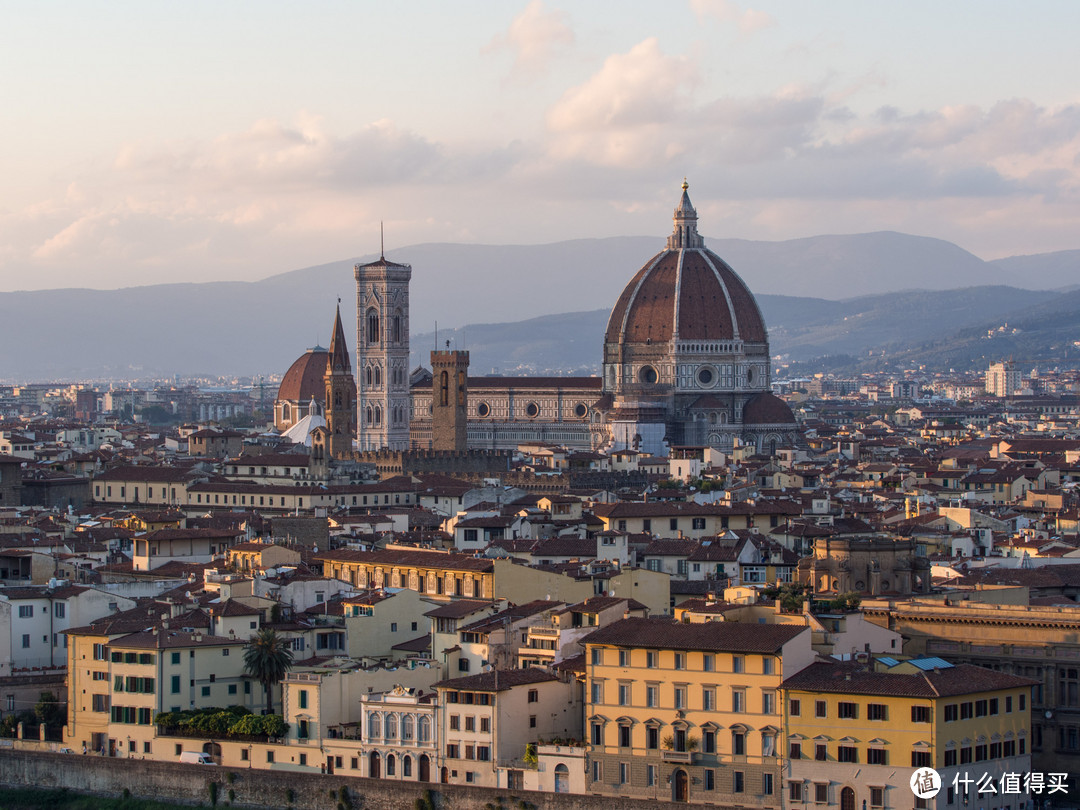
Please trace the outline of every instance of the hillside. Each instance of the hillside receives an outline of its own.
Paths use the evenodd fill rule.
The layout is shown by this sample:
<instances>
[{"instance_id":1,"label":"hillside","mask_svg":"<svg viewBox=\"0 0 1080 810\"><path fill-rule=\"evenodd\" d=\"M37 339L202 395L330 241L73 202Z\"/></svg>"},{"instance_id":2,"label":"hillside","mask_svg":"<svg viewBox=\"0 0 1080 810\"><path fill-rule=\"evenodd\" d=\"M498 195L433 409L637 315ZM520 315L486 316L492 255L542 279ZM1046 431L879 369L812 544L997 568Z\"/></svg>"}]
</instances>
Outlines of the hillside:
<instances>
[{"instance_id":1,"label":"hillside","mask_svg":"<svg viewBox=\"0 0 1080 810\"><path fill-rule=\"evenodd\" d=\"M352 265L366 256L293 271L251 283L168 284L112 290L73 289L0 293L0 340L6 348L0 379L12 381L159 377L181 375L281 374L306 347L328 340L335 302L340 296L346 321L355 318ZM824 236L775 243L709 239L708 244L734 267L757 294L772 334L774 352L802 360L825 354L860 354L880 347L901 350L992 319L1012 317L1011 311L1035 305L1055 294L984 285L1008 276L1040 291L1076 283L1078 251L984 262L948 242L892 233ZM474 350L474 368L590 369L599 362L600 340L607 312L632 274L664 244L653 237L627 237L524 246L426 244L391 251L391 258L413 264L411 322L416 362L425 361L437 321L443 340L448 327L466 328L457 342ZM896 294L889 291L916 288L938 291ZM525 337L507 325L524 322Z\"/></svg>"}]
</instances>

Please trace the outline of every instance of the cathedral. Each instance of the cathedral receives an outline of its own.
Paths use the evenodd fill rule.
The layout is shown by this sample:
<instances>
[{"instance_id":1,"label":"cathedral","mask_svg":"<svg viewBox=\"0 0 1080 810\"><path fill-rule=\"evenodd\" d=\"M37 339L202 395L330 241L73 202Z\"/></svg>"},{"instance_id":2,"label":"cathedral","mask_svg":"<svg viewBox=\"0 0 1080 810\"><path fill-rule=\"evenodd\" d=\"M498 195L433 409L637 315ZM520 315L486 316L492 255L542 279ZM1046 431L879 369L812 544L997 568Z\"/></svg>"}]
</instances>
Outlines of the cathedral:
<instances>
[{"instance_id":1,"label":"cathedral","mask_svg":"<svg viewBox=\"0 0 1080 810\"><path fill-rule=\"evenodd\" d=\"M412 267L385 259L354 267L357 295L357 344L355 386L355 446L357 450L445 448L435 434L457 436L457 449L512 449L523 443L543 442L578 449L607 450L629 449L664 457L675 447L711 447L730 451L738 441L768 453L795 440L796 424L789 406L771 393L769 343L764 319L748 286L724 260L705 247L685 181L665 248L646 262L632 277L615 302L604 334L601 377L466 377L467 352L432 352L433 367L454 369L454 394L448 395L445 370L437 377L424 367L409 372L409 288ZM307 367L334 362L334 344L326 354L313 349L296 361L283 380L275 410L275 417L331 407L328 365L320 391Z\"/></svg>"}]
</instances>

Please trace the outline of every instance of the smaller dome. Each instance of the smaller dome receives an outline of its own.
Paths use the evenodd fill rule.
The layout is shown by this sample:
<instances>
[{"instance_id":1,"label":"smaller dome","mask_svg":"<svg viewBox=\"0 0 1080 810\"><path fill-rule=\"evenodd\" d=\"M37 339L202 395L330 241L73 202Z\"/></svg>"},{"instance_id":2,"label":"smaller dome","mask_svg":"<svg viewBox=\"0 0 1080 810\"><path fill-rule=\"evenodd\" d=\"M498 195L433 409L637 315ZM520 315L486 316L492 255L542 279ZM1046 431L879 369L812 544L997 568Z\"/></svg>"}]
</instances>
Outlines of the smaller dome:
<instances>
[{"instance_id":1,"label":"smaller dome","mask_svg":"<svg viewBox=\"0 0 1080 810\"><path fill-rule=\"evenodd\" d=\"M321 403L325 398L324 376L327 368L328 351L318 345L310 349L293 363L281 381L277 395L277 400L299 403L307 403L311 398Z\"/></svg>"},{"instance_id":2,"label":"smaller dome","mask_svg":"<svg viewBox=\"0 0 1080 810\"><path fill-rule=\"evenodd\" d=\"M743 409L742 420L744 425L752 425L795 424L796 420L789 406L782 400L769 392L763 392L749 399Z\"/></svg>"}]
</instances>

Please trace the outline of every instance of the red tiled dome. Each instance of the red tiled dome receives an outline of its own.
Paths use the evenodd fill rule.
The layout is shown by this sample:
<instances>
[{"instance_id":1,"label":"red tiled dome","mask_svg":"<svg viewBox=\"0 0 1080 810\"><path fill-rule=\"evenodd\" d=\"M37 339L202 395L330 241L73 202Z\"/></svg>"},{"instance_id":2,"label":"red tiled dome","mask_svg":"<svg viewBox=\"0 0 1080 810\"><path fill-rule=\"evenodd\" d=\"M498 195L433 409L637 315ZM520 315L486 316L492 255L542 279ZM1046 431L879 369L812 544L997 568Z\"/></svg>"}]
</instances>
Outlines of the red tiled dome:
<instances>
[{"instance_id":1,"label":"red tiled dome","mask_svg":"<svg viewBox=\"0 0 1080 810\"><path fill-rule=\"evenodd\" d=\"M294 362L283 378L276 399L302 403L306 403L313 398L320 403L325 399L324 376L327 368L328 356L327 350L317 346L309 350Z\"/></svg>"},{"instance_id":2,"label":"red tiled dome","mask_svg":"<svg viewBox=\"0 0 1080 810\"><path fill-rule=\"evenodd\" d=\"M653 343L669 341L676 333L679 340L740 340L759 344L767 340L766 326L753 296L739 276L718 255L702 247L665 250L649 261L628 283L612 310L605 336L605 343L643 343L648 340Z\"/></svg>"},{"instance_id":3,"label":"red tiled dome","mask_svg":"<svg viewBox=\"0 0 1080 810\"><path fill-rule=\"evenodd\" d=\"M789 406L784 401L772 394L767 392L758 394L747 401L743 409L743 425L795 424L796 420Z\"/></svg>"}]
</instances>

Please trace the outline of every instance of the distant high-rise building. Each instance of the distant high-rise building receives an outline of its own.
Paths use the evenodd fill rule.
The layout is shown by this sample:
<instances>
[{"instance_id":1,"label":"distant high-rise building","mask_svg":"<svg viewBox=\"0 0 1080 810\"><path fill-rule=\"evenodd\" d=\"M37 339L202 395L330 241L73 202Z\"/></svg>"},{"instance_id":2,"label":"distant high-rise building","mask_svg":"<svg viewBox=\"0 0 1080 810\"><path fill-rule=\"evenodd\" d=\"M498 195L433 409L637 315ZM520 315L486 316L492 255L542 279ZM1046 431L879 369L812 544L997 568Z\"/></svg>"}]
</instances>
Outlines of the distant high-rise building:
<instances>
[{"instance_id":1,"label":"distant high-rise building","mask_svg":"<svg viewBox=\"0 0 1080 810\"><path fill-rule=\"evenodd\" d=\"M1005 397L1014 394L1021 386L1021 374L1012 360L991 363L986 373L985 384L986 393L999 397Z\"/></svg>"},{"instance_id":2,"label":"distant high-rise building","mask_svg":"<svg viewBox=\"0 0 1080 810\"><path fill-rule=\"evenodd\" d=\"M357 292L357 435L361 451L383 449L403 450L409 448L410 409L409 382L409 298L410 266L389 261L382 254L379 260L368 264L356 265L354 270Z\"/></svg>"}]
</instances>

